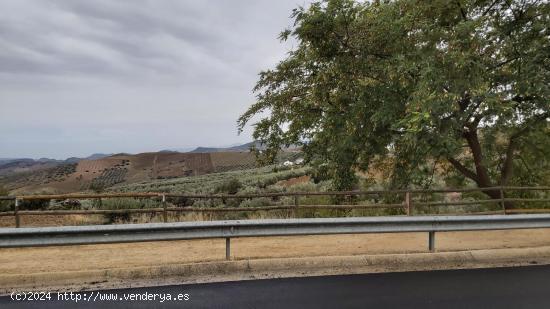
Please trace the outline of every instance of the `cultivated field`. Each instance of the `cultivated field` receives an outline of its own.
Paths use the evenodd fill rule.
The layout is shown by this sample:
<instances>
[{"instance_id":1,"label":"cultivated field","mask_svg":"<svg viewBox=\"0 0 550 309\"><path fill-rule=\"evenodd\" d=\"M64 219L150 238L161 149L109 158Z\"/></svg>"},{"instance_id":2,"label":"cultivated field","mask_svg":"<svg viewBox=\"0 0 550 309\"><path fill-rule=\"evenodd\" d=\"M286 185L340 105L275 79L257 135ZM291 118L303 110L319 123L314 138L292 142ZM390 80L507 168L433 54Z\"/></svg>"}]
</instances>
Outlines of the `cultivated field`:
<instances>
[{"instance_id":1,"label":"cultivated field","mask_svg":"<svg viewBox=\"0 0 550 309\"><path fill-rule=\"evenodd\" d=\"M216 172L231 171L256 167L255 156L249 152L188 153L166 152L156 152L133 155L119 154L95 160L82 160L77 163L64 164L53 167L21 172L16 171L8 176L4 176L3 185L15 194L50 193L66 193L100 189L103 190L118 184L127 184L165 179L203 175Z\"/></svg>"}]
</instances>

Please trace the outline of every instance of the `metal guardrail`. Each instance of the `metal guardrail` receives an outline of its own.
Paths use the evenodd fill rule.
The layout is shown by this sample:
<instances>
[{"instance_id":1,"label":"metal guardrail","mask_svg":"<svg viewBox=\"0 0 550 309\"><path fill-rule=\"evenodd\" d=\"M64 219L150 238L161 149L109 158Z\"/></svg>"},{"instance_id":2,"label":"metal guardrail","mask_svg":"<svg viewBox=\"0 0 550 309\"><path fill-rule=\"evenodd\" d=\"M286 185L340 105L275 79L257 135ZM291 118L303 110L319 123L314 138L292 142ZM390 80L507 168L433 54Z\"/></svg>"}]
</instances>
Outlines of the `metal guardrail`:
<instances>
[{"instance_id":1,"label":"metal guardrail","mask_svg":"<svg viewBox=\"0 0 550 309\"><path fill-rule=\"evenodd\" d=\"M294 219L217 221L141 224L90 226L77 226L30 228L10 228L0 229L0 248L97 244L197 239L218 238L226 238L226 259L230 259L231 254L230 243L230 238L308 235L341 234L422 232L428 232L428 247L430 251L435 251L435 233L446 231L468 231L491 230L550 228L550 215L515 215L511 216L497 215L489 216L442 216L394 217L373 217Z\"/></svg>"}]
</instances>

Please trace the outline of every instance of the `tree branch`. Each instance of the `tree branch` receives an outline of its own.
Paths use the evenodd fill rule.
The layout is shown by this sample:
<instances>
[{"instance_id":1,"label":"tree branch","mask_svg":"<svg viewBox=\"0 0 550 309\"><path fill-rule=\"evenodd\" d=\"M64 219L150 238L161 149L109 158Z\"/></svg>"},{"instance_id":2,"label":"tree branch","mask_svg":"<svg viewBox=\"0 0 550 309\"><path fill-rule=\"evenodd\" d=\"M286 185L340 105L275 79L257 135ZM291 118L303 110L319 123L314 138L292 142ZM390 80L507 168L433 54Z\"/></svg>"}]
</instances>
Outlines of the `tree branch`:
<instances>
[{"instance_id":1,"label":"tree branch","mask_svg":"<svg viewBox=\"0 0 550 309\"><path fill-rule=\"evenodd\" d=\"M465 11L460 3L461 2L457 0L456 3L458 6L460 10L462 16L465 21L467 20L467 16Z\"/></svg>"},{"instance_id":2,"label":"tree branch","mask_svg":"<svg viewBox=\"0 0 550 309\"><path fill-rule=\"evenodd\" d=\"M475 172L472 171L466 167L457 160L451 157L448 157L447 160L460 172L465 176L469 178L475 182L479 185L479 179Z\"/></svg>"},{"instance_id":3,"label":"tree branch","mask_svg":"<svg viewBox=\"0 0 550 309\"><path fill-rule=\"evenodd\" d=\"M490 11L499 0L494 0L496 1L493 1L489 7L482 13L482 16L484 16L490 12Z\"/></svg>"}]
</instances>

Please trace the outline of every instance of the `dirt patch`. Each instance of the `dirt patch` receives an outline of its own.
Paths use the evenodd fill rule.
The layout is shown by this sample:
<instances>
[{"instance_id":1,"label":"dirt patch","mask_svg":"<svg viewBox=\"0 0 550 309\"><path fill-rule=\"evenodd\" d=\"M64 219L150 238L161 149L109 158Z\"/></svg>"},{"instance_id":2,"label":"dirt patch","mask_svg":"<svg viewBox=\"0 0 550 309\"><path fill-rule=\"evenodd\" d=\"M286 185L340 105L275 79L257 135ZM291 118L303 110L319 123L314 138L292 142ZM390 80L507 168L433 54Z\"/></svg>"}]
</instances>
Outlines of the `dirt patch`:
<instances>
[{"instance_id":1,"label":"dirt patch","mask_svg":"<svg viewBox=\"0 0 550 309\"><path fill-rule=\"evenodd\" d=\"M0 249L0 274L42 273L64 271L80 271L85 270L166 265L225 260L225 242L222 238L210 240L196 240L95 245L37 248L24 248ZM237 260L250 259L353 255L427 252L427 233L404 233L400 234L369 234L252 238L232 239L232 258ZM436 251L450 251L550 246L550 229L491 231L475 232L442 232L436 234Z\"/></svg>"},{"instance_id":2,"label":"dirt patch","mask_svg":"<svg viewBox=\"0 0 550 309\"><path fill-rule=\"evenodd\" d=\"M310 177L309 175L306 175L298 177L287 179L289 180L282 180L276 183L276 185L287 187L297 184L302 183L306 183L310 181Z\"/></svg>"},{"instance_id":3,"label":"dirt patch","mask_svg":"<svg viewBox=\"0 0 550 309\"><path fill-rule=\"evenodd\" d=\"M35 215L25 215L20 217L20 221L21 227L35 227L58 226L90 225L104 224L108 220L102 215ZM15 218L12 216L2 216L0 219L0 228L15 227Z\"/></svg>"}]
</instances>

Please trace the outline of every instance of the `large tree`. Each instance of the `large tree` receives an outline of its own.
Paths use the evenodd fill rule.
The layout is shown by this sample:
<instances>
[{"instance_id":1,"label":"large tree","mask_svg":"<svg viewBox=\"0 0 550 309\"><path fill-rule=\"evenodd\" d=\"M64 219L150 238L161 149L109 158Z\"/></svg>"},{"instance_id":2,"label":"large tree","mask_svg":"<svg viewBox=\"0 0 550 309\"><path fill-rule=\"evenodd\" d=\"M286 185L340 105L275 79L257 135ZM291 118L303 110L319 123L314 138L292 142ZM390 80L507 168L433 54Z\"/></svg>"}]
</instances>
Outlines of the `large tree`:
<instances>
[{"instance_id":1,"label":"large tree","mask_svg":"<svg viewBox=\"0 0 550 309\"><path fill-rule=\"evenodd\" d=\"M550 154L550 5L548 1L490 0L404 0L356 2L349 0L333 0L314 3L307 8L298 8L293 12L294 26L281 34L282 40L293 39L298 46L273 69L262 72L255 88L258 100L238 120L240 131L257 116L253 136L269 148L261 153L264 159L271 160L282 145L301 144L308 160L317 166L325 166L334 178L337 189L349 188L353 183L356 170L366 170L376 158L387 158L390 163L394 187L410 185L418 171L427 162L445 162L458 173L481 187L516 184L539 184L547 181L548 161Z\"/></svg>"}]
</instances>

